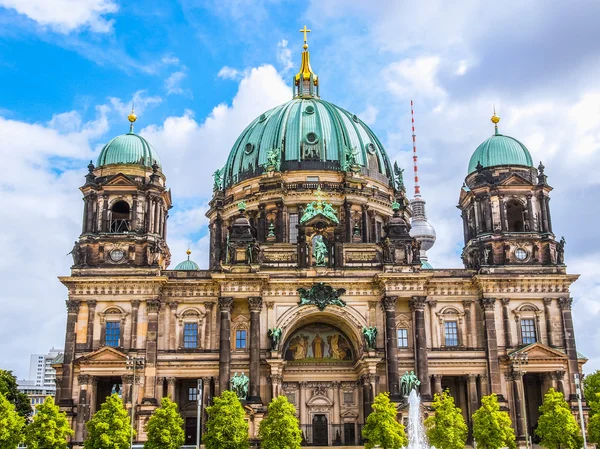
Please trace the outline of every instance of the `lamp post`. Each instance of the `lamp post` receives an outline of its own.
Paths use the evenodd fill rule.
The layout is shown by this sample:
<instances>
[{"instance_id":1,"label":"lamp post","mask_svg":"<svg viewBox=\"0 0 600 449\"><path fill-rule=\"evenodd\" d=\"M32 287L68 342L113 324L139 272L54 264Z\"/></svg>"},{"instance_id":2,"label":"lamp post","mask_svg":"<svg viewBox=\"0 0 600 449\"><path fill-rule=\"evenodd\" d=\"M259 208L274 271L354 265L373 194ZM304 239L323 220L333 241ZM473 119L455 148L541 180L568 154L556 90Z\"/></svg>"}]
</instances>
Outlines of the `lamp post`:
<instances>
[{"instance_id":1,"label":"lamp post","mask_svg":"<svg viewBox=\"0 0 600 449\"><path fill-rule=\"evenodd\" d=\"M130 449L132 449L133 443L133 434L134 420L136 399L135 396L136 391L135 387L136 381L136 370L143 367L145 362L144 358L140 356L129 356L129 354L126 358L126 368L133 371L133 378L131 390L131 418L130 441Z\"/></svg>"},{"instance_id":2,"label":"lamp post","mask_svg":"<svg viewBox=\"0 0 600 449\"><path fill-rule=\"evenodd\" d=\"M583 448L586 449L587 447L586 435L584 418L582 406L582 401L581 388L580 383L579 374L575 373L574 378L576 387L576 391L578 403L578 407L579 411L581 427L583 438Z\"/></svg>"},{"instance_id":3,"label":"lamp post","mask_svg":"<svg viewBox=\"0 0 600 449\"><path fill-rule=\"evenodd\" d=\"M523 371L523 366L528 364L528 354L521 352L516 352L510 356L512 363L514 372L518 375L521 382L521 398L522 396L521 405L521 412L523 416L525 428L524 429L526 441L526 448L529 448L529 440L528 425L527 414L525 406L525 395L524 386L523 375L526 371Z\"/></svg>"},{"instance_id":4,"label":"lamp post","mask_svg":"<svg viewBox=\"0 0 600 449\"><path fill-rule=\"evenodd\" d=\"M197 449L200 449L201 436L202 418L202 409L203 387L203 380L198 378L197 383L197 426L196 445Z\"/></svg>"}]
</instances>

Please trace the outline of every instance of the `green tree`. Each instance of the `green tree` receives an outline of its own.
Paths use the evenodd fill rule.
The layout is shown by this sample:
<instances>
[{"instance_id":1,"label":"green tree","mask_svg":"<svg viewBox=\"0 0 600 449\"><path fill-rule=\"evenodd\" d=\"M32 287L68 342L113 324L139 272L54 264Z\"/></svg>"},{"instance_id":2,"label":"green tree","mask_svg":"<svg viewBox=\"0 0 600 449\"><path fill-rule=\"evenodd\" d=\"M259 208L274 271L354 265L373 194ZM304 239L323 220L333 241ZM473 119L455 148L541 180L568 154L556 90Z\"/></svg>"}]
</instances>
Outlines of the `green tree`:
<instances>
[{"instance_id":1,"label":"green tree","mask_svg":"<svg viewBox=\"0 0 600 449\"><path fill-rule=\"evenodd\" d=\"M552 388L545 394L543 404L539 407L540 415L537 428L535 432L541 438L540 445L549 449L576 449L582 447L583 441L579 427L562 393L557 392Z\"/></svg>"},{"instance_id":2,"label":"green tree","mask_svg":"<svg viewBox=\"0 0 600 449\"><path fill-rule=\"evenodd\" d=\"M372 407L373 411L367 418L367 422L362 432L362 434L365 439L365 449L370 449L378 445L382 448L387 449L398 449L408 445L408 440L406 436L404 426L396 420L397 412L396 405L390 401L389 392L384 392L376 396Z\"/></svg>"},{"instance_id":3,"label":"green tree","mask_svg":"<svg viewBox=\"0 0 600 449\"><path fill-rule=\"evenodd\" d=\"M600 370L598 370L593 373L585 376L583 379L583 391L585 400L588 402L598 401L598 393L600 393Z\"/></svg>"},{"instance_id":4,"label":"green tree","mask_svg":"<svg viewBox=\"0 0 600 449\"><path fill-rule=\"evenodd\" d=\"M177 409L177 404L172 401L168 398L161 399L161 406L153 414L146 425L147 441L144 446L145 449L178 449L185 443L185 434L183 430L184 421Z\"/></svg>"},{"instance_id":5,"label":"green tree","mask_svg":"<svg viewBox=\"0 0 600 449\"><path fill-rule=\"evenodd\" d=\"M271 401L266 418L260 423L259 432L259 436L261 439L261 447L264 449L300 449L300 445L302 438L298 420L295 415L295 407L289 403L285 396L279 396Z\"/></svg>"},{"instance_id":6,"label":"green tree","mask_svg":"<svg viewBox=\"0 0 600 449\"><path fill-rule=\"evenodd\" d=\"M600 444L600 393L596 393L596 400L588 402L588 404L590 407L590 417L587 428L588 432L588 440L592 443Z\"/></svg>"},{"instance_id":7,"label":"green tree","mask_svg":"<svg viewBox=\"0 0 600 449\"><path fill-rule=\"evenodd\" d=\"M428 439L430 444L438 449L464 449L468 434L468 428L463 417L461 409L455 406L454 399L447 390L440 393L435 393L432 406L436 413L427 418L424 423Z\"/></svg>"},{"instance_id":8,"label":"green tree","mask_svg":"<svg viewBox=\"0 0 600 449\"><path fill-rule=\"evenodd\" d=\"M4 395L6 399L14 405L17 412L20 416L26 417L30 416L33 410L32 409L29 397L24 393L20 392L17 387L17 381L15 376L9 371L0 369L0 393Z\"/></svg>"},{"instance_id":9,"label":"green tree","mask_svg":"<svg viewBox=\"0 0 600 449\"><path fill-rule=\"evenodd\" d=\"M248 434L248 425L245 420L245 413L237 396L234 392L225 390L220 397L214 397L214 405L207 407L208 418L206 426L206 431L203 437L203 441L206 449L246 449L249 447Z\"/></svg>"},{"instance_id":10,"label":"green tree","mask_svg":"<svg viewBox=\"0 0 600 449\"><path fill-rule=\"evenodd\" d=\"M15 409L15 406L0 392L0 449L15 449L21 440L22 438L22 430L25 424L25 418L19 415Z\"/></svg>"},{"instance_id":11,"label":"green tree","mask_svg":"<svg viewBox=\"0 0 600 449\"><path fill-rule=\"evenodd\" d=\"M116 393L106 398L99 411L95 413L90 421L86 424L88 432L88 437L84 444L85 449L129 449L131 431L130 418L127 411L124 406L122 401ZM135 429L133 433L135 437Z\"/></svg>"},{"instance_id":12,"label":"green tree","mask_svg":"<svg viewBox=\"0 0 600 449\"><path fill-rule=\"evenodd\" d=\"M481 399L482 406L473 414L473 436L478 447L483 447L487 449L498 449L502 447L516 448L515 435L510 417L506 411L500 411L497 397L494 393Z\"/></svg>"},{"instance_id":13,"label":"green tree","mask_svg":"<svg viewBox=\"0 0 600 449\"><path fill-rule=\"evenodd\" d=\"M37 405L37 412L33 418L32 422L26 427L24 442L29 449L67 449L67 438L74 433L70 426L65 413L60 411L59 407L55 403L52 397L47 397L43 404Z\"/></svg>"}]
</instances>

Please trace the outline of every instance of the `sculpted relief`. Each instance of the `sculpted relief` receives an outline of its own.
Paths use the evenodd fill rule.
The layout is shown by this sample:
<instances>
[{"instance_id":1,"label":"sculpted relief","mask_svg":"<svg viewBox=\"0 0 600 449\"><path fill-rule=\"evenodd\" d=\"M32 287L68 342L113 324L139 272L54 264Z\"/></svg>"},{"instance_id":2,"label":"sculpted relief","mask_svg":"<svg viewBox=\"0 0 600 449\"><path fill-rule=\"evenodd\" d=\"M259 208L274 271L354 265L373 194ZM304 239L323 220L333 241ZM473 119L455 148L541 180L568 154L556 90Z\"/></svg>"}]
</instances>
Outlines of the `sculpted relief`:
<instances>
[{"instance_id":1,"label":"sculpted relief","mask_svg":"<svg viewBox=\"0 0 600 449\"><path fill-rule=\"evenodd\" d=\"M289 339L284 351L284 358L289 361L318 362L346 361L351 362L353 359L353 353L352 346L349 339L340 331L335 327L324 324L311 324L300 329L293 334Z\"/></svg>"}]
</instances>

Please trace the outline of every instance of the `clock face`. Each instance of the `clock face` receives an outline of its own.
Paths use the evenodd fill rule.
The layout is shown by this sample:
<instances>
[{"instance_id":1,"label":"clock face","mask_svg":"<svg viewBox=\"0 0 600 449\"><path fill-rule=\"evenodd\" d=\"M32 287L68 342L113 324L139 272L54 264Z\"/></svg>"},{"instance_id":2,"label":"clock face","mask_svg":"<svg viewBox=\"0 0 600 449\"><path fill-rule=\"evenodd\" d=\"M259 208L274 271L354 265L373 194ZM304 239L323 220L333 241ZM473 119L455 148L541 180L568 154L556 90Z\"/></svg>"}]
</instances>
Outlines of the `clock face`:
<instances>
[{"instance_id":1,"label":"clock face","mask_svg":"<svg viewBox=\"0 0 600 449\"><path fill-rule=\"evenodd\" d=\"M121 261L124 257L124 251L120 249L115 249L110 252L110 258L113 262L117 262Z\"/></svg>"},{"instance_id":2,"label":"clock face","mask_svg":"<svg viewBox=\"0 0 600 449\"><path fill-rule=\"evenodd\" d=\"M522 248L517 248L514 253L516 258L521 261L525 260L526 259L528 255L527 251Z\"/></svg>"}]
</instances>

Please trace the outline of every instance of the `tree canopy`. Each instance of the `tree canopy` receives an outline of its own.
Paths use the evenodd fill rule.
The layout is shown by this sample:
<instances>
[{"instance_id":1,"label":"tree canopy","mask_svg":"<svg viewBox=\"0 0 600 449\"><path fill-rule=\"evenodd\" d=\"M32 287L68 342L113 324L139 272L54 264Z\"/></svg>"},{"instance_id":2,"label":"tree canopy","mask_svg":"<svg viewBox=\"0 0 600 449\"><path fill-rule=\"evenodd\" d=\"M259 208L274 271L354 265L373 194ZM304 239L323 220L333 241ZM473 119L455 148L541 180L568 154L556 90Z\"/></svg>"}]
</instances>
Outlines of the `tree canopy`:
<instances>
[{"instance_id":1,"label":"tree canopy","mask_svg":"<svg viewBox=\"0 0 600 449\"><path fill-rule=\"evenodd\" d=\"M587 428L589 441L592 443L599 444L600 442L600 393L596 393L596 400L588 402L590 409L590 417Z\"/></svg>"},{"instance_id":2,"label":"tree canopy","mask_svg":"<svg viewBox=\"0 0 600 449\"><path fill-rule=\"evenodd\" d=\"M362 434L365 439L365 449L371 449L378 445L383 448L388 449L399 449L408 445L408 439L407 439L404 426L396 420L397 412L396 405L390 401L389 392L384 392L376 396L372 407L373 411L367 418L367 422L362 432Z\"/></svg>"},{"instance_id":3,"label":"tree canopy","mask_svg":"<svg viewBox=\"0 0 600 449\"><path fill-rule=\"evenodd\" d=\"M214 404L206 409L208 414L208 418L204 435L203 440L206 449L246 449L249 447L248 432L249 427L244 419L245 413L237 396L234 392L225 390L220 397L214 397Z\"/></svg>"},{"instance_id":4,"label":"tree canopy","mask_svg":"<svg viewBox=\"0 0 600 449\"><path fill-rule=\"evenodd\" d=\"M450 395L448 390L441 393L435 393L432 405L435 413L427 418L424 423L429 443L437 449L464 449L468 434L468 428L462 413L461 409L455 406L454 398Z\"/></svg>"},{"instance_id":5,"label":"tree canopy","mask_svg":"<svg viewBox=\"0 0 600 449\"><path fill-rule=\"evenodd\" d=\"M473 415L473 436L478 447L482 447L488 449L498 449L502 447L516 448L515 435L510 417L507 412L501 411L496 394L492 394L483 397L481 401L482 405Z\"/></svg>"},{"instance_id":6,"label":"tree canopy","mask_svg":"<svg viewBox=\"0 0 600 449\"><path fill-rule=\"evenodd\" d=\"M17 387L17 382L16 378L12 373L12 371L4 370L0 369L0 393L4 395L6 399L14 405L17 412L20 416L26 417L30 416L33 410L32 409L29 397L24 393L20 392Z\"/></svg>"},{"instance_id":7,"label":"tree canopy","mask_svg":"<svg viewBox=\"0 0 600 449\"><path fill-rule=\"evenodd\" d=\"M598 397L597 394L600 393L600 370L596 370L594 373L587 375L583 378L583 389L584 397L587 402L598 401Z\"/></svg>"},{"instance_id":8,"label":"tree canopy","mask_svg":"<svg viewBox=\"0 0 600 449\"><path fill-rule=\"evenodd\" d=\"M184 421L177 409L177 404L168 398L161 399L161 406L155 410L146 425L147 441L144 446L145 449L178 449L185 443L185 434L183 430Z\"/></svg>"},{"instance_id":9,"label":"tree canopy","mask_svg":"<svg viewBox=\"0 0 600 449\"><path fill-rule=\"evenodd\" d=\"M32 422L25 428L25 444L30 449L67 449L67 438L74 433L70 426L65 413L60 411L59 407L55 403L53 397L47 397L43 403L37 406L37 412L34 416Z\"/></svg>"},{"instance_id":10,"label":"tree canopy","mask_svg":"<svg viewBox=\"0 0 600 449\"><path fill-rule=\"evenodd\" d=\"M130 419L121 399L116 393L106 398L99 411L95 413L90 421L86 424L88 432L88 437L84 444L84 449L129 449L130 437L132 431L135 437L135 430L131 429Z\"/></svg>"},{"instance_id":11,"label":"tree canopy","mask_svg":"<svg viewBox=\"0 0 600 449\"><path fill-rule=\"evenodd\" d=\"M541 438L540 445L549 449L576 449L582 447L583 441L579 427L562 393L557 392L552 388L545 394L543 403L539 408L540 414L536 434Z\"/></svg>"},{"instance_id":12,"label":"tree canopy","mask_svg":"<svg viewBox=\"0 0 600 449\"><path fill-rule=\"evenodd\" d=\"M295 415L295 408L288 400L285 396L280 396L272 400L268 408L267 416L260 422L259 435L261 439L261 447L264 449L300 449L300 445L302 438L298 420Z\"/></svg>"},{"instance_id":13,"label":"tree canopy","mask_svg":"<svg viewBox=\"0 0 600 449\"><path fill-rule=\"evenodd\" d=\"M15 406L0 392L0 449L15 449L22 439L22 430L25 424L25 418L16 413Z\"/></svg>"}]
</instances>

